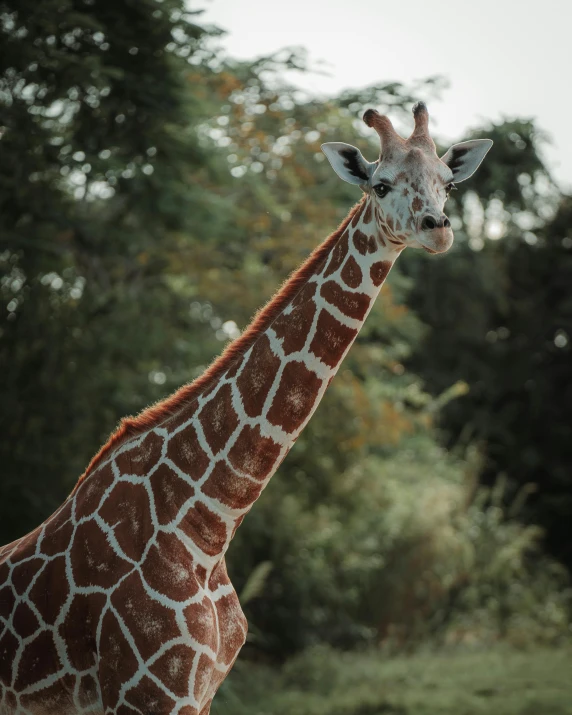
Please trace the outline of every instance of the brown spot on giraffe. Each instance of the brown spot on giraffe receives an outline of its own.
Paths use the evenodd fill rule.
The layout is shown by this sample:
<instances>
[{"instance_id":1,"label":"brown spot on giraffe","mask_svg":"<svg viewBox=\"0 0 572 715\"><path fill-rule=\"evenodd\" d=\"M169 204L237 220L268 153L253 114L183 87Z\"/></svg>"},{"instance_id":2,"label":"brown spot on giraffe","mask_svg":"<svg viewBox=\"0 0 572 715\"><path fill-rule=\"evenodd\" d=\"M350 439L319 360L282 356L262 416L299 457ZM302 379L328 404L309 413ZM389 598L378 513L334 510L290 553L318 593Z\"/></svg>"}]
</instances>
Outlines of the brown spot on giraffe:
<instances>
[{"instance_id":1,"label":"brown spot on giraffe","mask_svg":"<svg viewBox=\"0 0 572 715\"><path fill-rule=\"evenodd\" d=\"M226 373L225 376L227 379L235 377L238 373L242 366L244 361L243 358L237 358Z\"/></svg>"},{"instance_id":2,"label":"brown spot on giraffe","mask_svg":"<svg viewBox=\"0 0 572 715\"><path fill-rule=\"evenodd\" d=\"M183 425L189 422L199 409L198 399L194 399L190 404L186 405L181 409L177 411L174 415L169 416L165 421L163 425L167 430L171 434L179 429Z\"/></svg>"},{"instance_id":3,"label":"brown spot on giraffe","mask_svg":"<svg viewBox=\"0 0 572 715\"><path fill-rule=\"evenodd\" d=\"M218 642L217 631L217 619L214 606L210 599L205 596L202 601L191 604L185 608L184 613L188 626L189 630L199 642L216 652Z\"/></svg>"},{"instance_id":4,"label":"brown spot on giraffe","mask_svg":"<svg viewBox=\"0 0 572 715\"><path fill-rule=\"evenodd\" d=\"M423 202L420 197L417 196L413 199L412 204L412 210L416 213L420 212L422 210L423 206Z\"/></svg>"},{"instance_id":5,"label":"brown spot on giraffe","mask_svg":"<svg viewBox=\"0 0 572 715\"><path fill-rule=\"evenodd\" d=\"M228 537L227 528L223 520L202 502L198 501L189 511L180 524L180 528L188 537L192 539L199 549L209 556L213 556L221 552L225 545Z\"/></svg>"},{"instance_id":6,"label":"brown spot on giraffe","mask_svg":"<svg viewBox=\"0 0 572 715\"><path fill-rule=\"evenodd\" d=\"M357 330L343 325L326 310L322 310L319 317L316 332L310 348L314 355L327 365L333 368L338 364L346 350L357 335Z\"/></svg>"},{"instance_id":7,"label":"brown spot on giraffe","mask_svg":"<svg viewBox=\"0 0 572 715\"><path fill-rule=\"evenodd\" d=\"M344 265L344 267L341 273L341 278L348 287L355 288L359 287L363 279L362 271L357 262L352 256L349 256Z\"/></svg>"},{"instance_id":8,"label":"brown spot on giraffe","mask_svg":"<svg viewBox=\"0 0 572 715\"><path fill-rule=\"evenodd\" d=\"M18 541L16 548L12 550L9 556L4 557L5 561L9 561L13 565L18 563L23 560L28 559L35 554L37 541L41 534L41 527L38 528ZM6 563L5 563L0 565L0 577L5 577L8 572L3 570L8 568Z\"/></svg>"},{"instance_id":9,"label":"brown spot on giraffe","mask_svg":"<svg viewBox=\"0 0 572 715\"><path fill-rule=\"evenodd\" d=\"M4 701L4 703L8 713L15 712L18 708L18 700L15 694L10 691L6 691ZM0 690L1 695L2 690Z\"/></svg>"},{"instance_id":10,"label":"brown spot on giraffe","mask_svg":"<svg viewBox=\"0 0 572 715\"><path fill-rule=\"evenodd\" d=\"M196 564L195 569L195 573L198 581L201 587L204 588L207 580L207 572L204 566L200 564Z\"/></svg>"},{"instance_id":11,"label":"brown spot on giraffe","mask_svg":"<svg viewBox=\"0 0 572 715\"><path fill-rule=\"evenodd\" d=\"M125 575L131 568L130 563L121 557L112 547L107 536L94 521L80 524L76 529L71 548L71 556L73 576L76 584L83 587L97 586L103 589L111 588L121 576Z\"/></svg>"},{"instance_id":12,"label":"brown spot on giraffe","mask_svg":"<svg viewBox=\"0 0 572 715\"><path fill-rule=\"evenodd\" d=\"M352 239L355 247L358 252L362 255L366 255L368 251L368 236L361 231L357 229L354 232Z\"/></svg>"},{"instance_id":13,"label":"brown spot on giraffe","mask_svg":"<svg viewBox=\"0 0 572 715\"><path fill-rule=\"evenodd\" d=\"M31 558L30 560L19 563L13 569L11 578L12 584L17 595L21 596L27 589L33 578L37 576L38 572L45 568L46 560L41 558Z\"/></svg>"},{"instance_id":14,"label":"brown spot on giraffe","mask_svg":"<svg viewBox=\"0 0 572 715\"><path fill-rule=\"evenodd\" d=\"M302 305L311 300L314 296L316 292L317 288L317 284L314 282L307 284L295 297L292 302L293 309ZM278 319L283 317L282 313L278 318ZM276 321L272 325L273 329Z\"/></svg>"},{"instance_id":15,"label":"brown spot on giraffe","mask_svg":"<svg viewBox=\"0 0 572 715\"><path fill-rule=\"evenodd\" d=\"M13 627L18 634L23 638L27 638L33 635L40 627L40 623L35 614L27 603L23 602L20 602L15 609L13 616Z\"/></svg>"},{"instance_id":16,"label":"brown spot on giraffe","mask_svg":"<svg viewBox=\"0 0 572 715\"><path fill-rule=\"evenodd\" d=\"M369 201L367 201L365 210L363 214L363 221L365 224L369 224L371 222L372 218L372 203L370 199Z\"/></svg>"},{"instance_id":17,"label":"brown spot on giraffe","mask_svg":"<svg viewBox=\"0 0 572 715\"><path fill-rule=\"evenodd\" d=\"M209 457L200 445L198 435L193 425L189 425L181 431L174 435L170 438L167 450L167 457L174 463L179 466L182 471L193 479L198 480L202 477L210 463Z\"/></svg>"},{"instance_id":18,"label":"brown spot on giraffe","mask_svg":"<svg viewBox=\"0 0 572 715\"><path fill-rule=\"evenodd\" d=\"M30 694L23 694L20 699L21 705L23 709L34 712L45 712L63 714L76 712L73 699L73 694L75 683L75 677L70 675L65 675L57 681L59 682Z\"/></svg>"},{"instance_id":19,"label":"brown spot on giraffe","mask_svg":"<svg viewBox=\"0 0 572 715\"><path fill-rule=\"evenodd\" d=\"M237 380L237 385L241 393L246 414L250 417L257 417L262 413L263 405L280 365L280 360L272 351L268 337L264 335L255 345L251 354L242 372Z\"/></svg>"},{"instance_id":20,"label":"brown spot on giraffe","mask_svg":"<svg viewBox=\"0 0 572 715\"><path fill-rule=\"evenodd\" d=\"M367 294L345 291L339 284L334 281L328 281L321 287L321 294L324 299L339 310L345 315L354 319L363 320L370 305L370 298Z\"/></svg>"},{"instance_id":21,"label":"brown spot on giraffe","mask_svg":"<svg viewBox=\"0 0 572 715\"><path fill-rule=\"evenodd\" d=\"M114 482L114 477L111 465L109 463L100 467L83 480L76 493L75 499L73 501L73 509L76 519L81 519L89 516L95 512L99 507L101 501L106 490Z\"/></svg>"},{"instance_id":22,"label":"brown spot on giraffe","mask_svg":"<svg viewBox=\"0 0 572 715\"><path fill-rule=\"evenodd\" d=\"M231 585L230 579L227 571L225 558L223 558L214 568L209 579L209 590L214 593L219 587Z\"/></svg>"},{"instance_id":23,"label":"brown spot on giraffe","mask_svg":"<svg viewBox=\"0 0 572 715\"><path fill-rule=\"evenodd\" d=\"M25 688L27 682L37 682L56 674L62 665L56 646L53 635L50 631L42 631L31 641L25 647L18 665L16 681L14 685L17 690Z\"/></svg>"},{"instance_id":24,"label":"brown spot on giraffe","mask_svg":"<svg viewBox=\"0 0 572 715\"><path fill-rule=\"evenodd\" d=\"M233 592L220 598L215 602L220 628L220 647L218 656L218 660L223 663L230 663L234 658L246 640L247 627L248 625L245 617L242 611L237 594Z\"/></svg>"},{"instance_id":25,"label":"brown spot on giraffe","mask_svg":"<svg viewBox=\"0 0 572 715\"><path fill-rule=\"evenodd\" d=\"M128 682L137 672L137 661L115 615L112 611L107 611L103 618L99 648L100 658L98 675L102 693L104 710L114 709L117 703L122 684Z\"/></svg>"},{"instance_id":26,"label":"brown spot on giraffe","mask_svg":"<svg viewBox=\"0 0 572 715\"><path fill-rule=\"evenodd\" d=\"M154 528L151 515L149 497L146 489L143 485L124 482L119 482L110 492L98 512L101 517L112 529L119 546L127 557L135 561L139 561L144 553L146 546L154 534Z\"/></svg>"},{"instance_id":27,"label":"brown spot on giraffe","mask_svg":"<svg viewBox=\"0 0 572 715\"><path fill-rule=\"evenodd\" d=\"M213 453L216 454L222 450L225 446L238 424L238 417L232 405L232 396L230 384L225 384L202 408L199 414L199 419L207 441Z\"/></svg>"},{"instance_id":28,"label":"brown spot on giraffe","mask_svg":"<svg viewBox=\"0 0 572 715\"><path fill-rule=\"evenodd\" d=\"M253 503L259 497L263 485L248 478L237 475L227 464L224 460L217 462L211 474L205 483L202 490L204 495L217 500L223 504L232 508L239 509L243 508Z\"/></svg>"},{"instance_id":29,"label":"brown spot on giraffe","mask_svg":"<svg viewBox=\"0 0 572 715\"><path fill-rule=\"evenodd\" d=\"M176 704L172 698L152 680L145 675L141 680L128 691L125 696L125 700L135 708L138 713L170 713L174 708Z\"/></svg>"},{"instance_id":30,"label":"brown spot on giraffe","mask_svg":"<svg viewBox=\"0 0 572 715\"><path fill-rule=\"evenodd\" d=\"M107 596L103 593L94 593L89 595L83 594L75 594L67 613L64 621L59 628L59 633L66 646L66 650L71 667L79 671L85 671L93 667L97 660L97 630L102 611L107 602Z\"/></svg>"},{"instance_id":31,"label":"brown spot on giraffe","mask_svg":"<svg viewBox=\"0 0 572 715\"><path fill-rule=\"evenodd\" d=\"M314 318L317 309L313 298L317 286L313 283L303 289L302 294L293 304L295 306L291 313L279 316L273 324L272 327L278 338L283 340L282 347L286 355L301 350L304 346Z\"/></svg>"},{"instance_id":32,"label":"brown spot on giraffe","mask_svg":"<svg viewBox=\"0 0 572 715\"><path fill-rule=\"evenodd\" d=\"M203 711L203 710L199 713L197 709L187 705L182 708L179 712L179 715L209 715L209 711L208 708Z\"/></svg>"},{"instance_id":33,"label":"brown spot on giraffe","mask_svg":"<svg viewBox=\"0 0 572 715\"><path fill-rule=\"evenodd\" d=\"M180 477L166 464L162 464L153 474L150 480L154 498L155 512L159 524L164 525L168 524L176 516L183 505L196 494L195 489L187 482Z\"/></svg>"},{"instance_id":34,"label":"brown spot on giraffe","mask_svg":"<svg viewBox=\"0 0 572 715\"><path fill-rule=\"evenodd\" d=\"M213 672L215 663L208 655L202 653L199 655L194 686L194 697L199 702L203 702L207 693Z\"/></svg>"},{"instance_id":35,"label":"brown spot on giraffe","mask_svg":"<svg viewBox=\"0 0 572 715\"><path fill-rule=\"evenodd\" d=\"M11 684L12 682L12 668L18 651L19 643L18 639L7 629L0 635L0 682Z\"/></svg>"},{"instance_id":36,"label":"brown spot on giraffe","mask_svg":"<svg viewBox=\"0 0 572 715\"><path fill-rule=\"evenodd\" d=\"M373 264L370 269L370 275L371 279L375 286L381 285L390 271L392 264L388 261L380 261Z\"/></svg>"},{"instance_id":37,"label":"brown spot on giraffe","mask_svg":"<svg viewBox=\"0 0 572 715\"><path fill-rule=\"evenodd\" d=\"M347 229L337 243L332 253L324 275L324 277L328 277L337 271L343 263L349 251L349 235Z\"/></svg>"},{"instance_id":38,"label":"brown spot on giraffe","mask_svg":"<svg viewBox=\"0 0 572 715\"><path fill-rule=\"evenodd\" d=\"M375 236L371 235L368 236L358 229L355 229L353 236L353 242L356 249L359 253L365 256L368 253L375 253L377 246Z\"/></svg>"},{"instance_id":39,"label":"brown spot on giraffe","mask_svg":"<svg viewBox=\"0 0 572 715\"><path fill-rule=\"evenodd\" d=\"M249 475L255 479L262 480L269 476L280 454L281 446L268 437L263 437L259 426L251 427L246 424L235 443L229 452L229 460L233 467L245 474Z\"/></svg>"},{"instance_id":40,"label":"brown spot on giraffe","mask_svg":"<svg viewBox=\"0 0 572 715\"><path fill-rule=\"evenodd\" d=\"M154 662L150 669L151 673L157 677L170 691L180 698L184 698L189 693L189 684L194 658L196 654L191 647L181 644L176 644L169 649Z\"/></svg>"},{"instance_id":41,"label":"brown spot on giraffe","mask_svg":"<svg viewBox=\"0 0 572 715\"><path fill-rule=\"evenodd\" d=\"M80 682L78 698L80 707L84 709L91 709L99 702L99 689L97 681L92 674L87 674L82 676Z\"/></svg>"},{"instance_id":42,"label":"brown spot on giraffe","mask_svg":"<svg viewBox=\"0 0 572 715\"><path fill-rule=\"evenodd\" d=\"M184 601L196 594L199 588L194 573L192 556L175 534L167 532L158 532L156 542L149 550L141 567L142 577L151 589L175 601Z\"/></svg>"},{"instance_id":43,"label":"brown spot on giraffe","mask_svg":"<svg viewBox=\"0 0 572 715\"><path fill-rule=\"evenodd\" d=\"M139 711L125 704L121 704L117 709L117 715L139 715Z\"/></svg>"},{"instance_id":44,"label":"brown spot on giraffe","mask_svg":"<svg viewBox=\"0 0 572 715\"><path fill-rule=\"evenodd\" d=\"M143 440L141 444L134 447L117 455L115 459L116 464L119 470L123 474L133 474L137 476L145 476L157 463L161 456L163 444L163 438L154 432L150 432Z\"/></svg>"},{"instance_id":45,"label":"brown spot on giraffe","mask_svg":"<svg viewBox=\"0 0 572 715\"><path fill-rule=\"evenodd\" d=\"M68 502L46 526L40 546L40 552L47 556L53 556L65 552L73 531L72 512L72 503Z\"/></svg>"},{"instance_id":46,"label":"brown spot on giraffe","mask_svg":"<svg viewBox=\"0 0 572 715\"><path fill-rule=\"evenodd\" d=\"M35 582L29 594L30 601L35 605L44 623L50 625L54 624L67 599L69 592L69 587L66 570L65 557L61 555L51 561L49 569L44 568Z\"/></svg>"},{"instance_id":47,"label":"brown spot on giraffe","mask_svg":"<svg viewBox=\"0 0 572 715\"><path fill-rule=\"evenodd\" d=\"M7 620L11 615L17 602L17 596L11 585L6 585L0 589L0 613L2 613L5 620Z\"/></svg>"},{"instance_id":48,"label":"brown spot on giraffe","mask_svg":"<svg viewBox=\"0 0 572 715\"><path fill-rule=\"evenodd\" d=\"M178 637L180 633L176 618L175 611L167 607L149 595L139 573L133 572L119 586L112 595L111 602L113 606L122 616L124 622L136 643L140 654L144 659L148 659L156 653L161 644Z\"/></svg>"},{"instance_id":49,"label":"brown spot on giraffe","mask_svg":"<svg viewBox=\"0 0 572 715\"><path fill-rule=\"evenodd\" d=\"M310 370L304 364L294 360L286 365L282 374L279 386L267 416L270 423L281 427L286 432L290 433L298 429L309 415L315 404L318 393L322 385L322 381Z\"/></svg>"}]
</instances>

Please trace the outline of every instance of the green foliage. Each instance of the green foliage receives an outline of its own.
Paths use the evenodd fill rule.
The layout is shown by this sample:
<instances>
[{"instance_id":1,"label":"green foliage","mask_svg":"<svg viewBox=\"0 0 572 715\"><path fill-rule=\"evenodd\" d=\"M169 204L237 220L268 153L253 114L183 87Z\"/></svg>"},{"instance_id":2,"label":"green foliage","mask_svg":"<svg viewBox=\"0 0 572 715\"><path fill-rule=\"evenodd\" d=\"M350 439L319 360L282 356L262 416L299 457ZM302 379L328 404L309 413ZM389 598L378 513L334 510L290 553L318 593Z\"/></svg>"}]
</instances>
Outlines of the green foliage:
<instances>
[{"instance_id":1,"label":"green foliage","mask_svg":"<svg viewBox=\"0 0 572 715\"><path fill-rule=\"evenodd\" d=\"M188 80L213 74L207 65L189 65L184 58L206 61L205 34L178 2L57 2L3 2L0 7L3 52L0 69L0 152L0 289L4 306L0 327L1 432L0 541L10 540L34 527L58 505L120 416L135 411L162 394L164 382L173 387L188 378L188 367L215 349L212 333L190 319L186 295L171 289L167 267L176 244L174 232L189 226L189 216L209 211L210 193L186 177L212 174L194 127L211 109L200 91L187 90ZM194 326L198 346L188 340L185 332Z\"/></svg>"},{"instance_id":2,"label":"green foliage","mask_svg":"<svg viewBox=\"0 0 572 715\"><path fill-rule=\"evenodd\" d=\"M470 642L504 639L518 646L540 643L556 643L571 636L570 619L572 600L572 592L566 568L542 553L543 533L539 527L516 521L529 491L525 486L512 503L505 504L505 481L500 479L492 490L479 488L469 506L456 516L463 538L462 560L457 564L457 571L444 609L440 615L450 619L445 632L445 642Z\"/></svg>"},{"instance_id":3,"label":"green foliage","mask_svg":"<svg viewBox=\"0 0 572 715\"><path fill-rule=\"evenodd\" d=\"M572 689L569 676L570 649L550 650L535 648L528 651L517 651L498 646L485 650L454 649L438 652L427 651L408 657L388 658L379 652L341 653L325 646L318 646L304 652L287 662L280 670L239 662L221 688L213 704L212 715L244 715L254 713L261 715L377 715L488 715L534 715L539 712L554 715L570 715L572 711Z\"/></svg>"},{"instance_id":4,"label":"green foliage","mask_svg":"<svg viewBox=\"0 0 572 715\"><path fill-rule=\"evenodd\" d=\"M345 647L365 642L376 642L392 648L416 647L427 639L442 643L479 643L505 639L520 645L543 641L551 644L568 637L572 594L565 570L541 554L542 533L537 527L521 525L516 519L516 503L510 511L503 510L500 488L492 498L486 489L474 488L478 465L473 458L460 462L449 457L422 434L403 439L398 449L383 458L372 457L349 464L345 471L338 471L320 486L320 495L312 496L314 473L287 484L290 473L285 469L263 495L237 535L228 556L235 582L241 583L255 567L257 558L273 566L260 597L245 606L253 627L252 646L279 654L320 642Z\"/></svg>"},{"instance_id":5,"label":"green foliage","mask_svg":"<svg viewBox=\"0 0 572 715\"><path fill-rule=\"evenodd\" d=\"M477 440L486 454L482 477L491 485L500 472L508 476L507 500L528 482L538 486L521 517L546 529L549 551L571 566L572 548L569 536L572 508L570 473L571 373L572 302L569 289L572 267L571 198L561 197L539 157L543 139L532 122L514 121L485 129L478 134L490 136L496 141L491 156L471 181L469 191L459 190L452 217L456 230L456 245L447 259L421 263L415 256L404 256L403 266L414 281L409 303L431 327L417 348L409 366L424 377L429 390L438 394L454 380L462 380L471 387L466 398L448 404L442 423L449 443Z\"/></svg>"}]
</instances>

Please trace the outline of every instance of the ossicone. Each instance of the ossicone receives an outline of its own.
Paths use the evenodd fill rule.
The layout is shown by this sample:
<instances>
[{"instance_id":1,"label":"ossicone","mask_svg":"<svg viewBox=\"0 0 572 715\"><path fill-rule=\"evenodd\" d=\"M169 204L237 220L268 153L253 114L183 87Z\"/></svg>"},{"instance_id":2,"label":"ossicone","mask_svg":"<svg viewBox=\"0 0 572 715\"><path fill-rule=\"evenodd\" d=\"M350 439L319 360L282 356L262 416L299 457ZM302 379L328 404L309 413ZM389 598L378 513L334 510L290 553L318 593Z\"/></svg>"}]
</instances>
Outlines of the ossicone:
<instances>
[{"instance_id":1,"label":"ossicone","mask_svg":"<svg viewBox=\"0 0 572 715\"><path fill-rule=\"evenodd\" d=\"M413 106L412 111L414 119L414 129L408 140L410 144L424 145L434 151L435 151L435 145L429 133L429 115L426 104L422 101L419 101Z\"/></svg>"},{"instance_id":2,"label":"ossicone","mask_svg":"<svg viewBox=\"0 0 572 715\"><path fill-rule=\"evenodd\" d=\"M371 108L366 110L363 116L363 120L367 126L373 128L379 134L381 145L381 154L386 154L390 151L392 146L403 141L396 132L391 122L387 116L381 114L374 109Z\"/></svg>"}]
</instances>

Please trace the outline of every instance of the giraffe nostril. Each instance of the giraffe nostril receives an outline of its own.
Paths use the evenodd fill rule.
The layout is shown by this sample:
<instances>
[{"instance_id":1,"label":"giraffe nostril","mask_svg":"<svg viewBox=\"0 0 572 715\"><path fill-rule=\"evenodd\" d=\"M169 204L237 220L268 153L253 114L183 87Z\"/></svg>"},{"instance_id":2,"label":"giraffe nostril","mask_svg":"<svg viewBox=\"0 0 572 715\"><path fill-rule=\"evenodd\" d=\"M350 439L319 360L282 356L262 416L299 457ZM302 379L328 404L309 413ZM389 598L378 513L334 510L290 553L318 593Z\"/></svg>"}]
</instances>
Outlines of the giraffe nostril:
<instances>
[{"instance_id":1,"label":"giraffe nostril","mask_svg":"<svg viewBox=\"0 0 572 715\"><path fill-rule=\"evenodd\" d=\"M437 227L437 224L435 220L432 216L428 215L426 215L423 219L421 225L422 230L431 230Z\"/></svg>"},{"instance_id":2,"label":"giraffe nostril","mask_svg":"<svg viewBox=\"0 0 572 715\"><path fill-rule=\"evenodd\" d=\"M443 224L443 226L447 228L451 226L451 224L450 220L446 217L444 217Z\"/></svg>"}]
</instances>

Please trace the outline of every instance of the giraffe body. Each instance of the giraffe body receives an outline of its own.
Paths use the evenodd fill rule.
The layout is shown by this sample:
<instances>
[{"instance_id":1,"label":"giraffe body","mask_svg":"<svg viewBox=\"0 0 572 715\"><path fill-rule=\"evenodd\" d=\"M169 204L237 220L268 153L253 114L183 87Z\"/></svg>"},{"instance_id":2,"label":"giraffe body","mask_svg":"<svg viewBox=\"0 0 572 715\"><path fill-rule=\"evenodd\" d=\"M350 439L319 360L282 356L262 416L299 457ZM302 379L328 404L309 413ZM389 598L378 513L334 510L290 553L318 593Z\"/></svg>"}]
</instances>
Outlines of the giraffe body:
<instances>
[{"instance_id":1,"label":"giraffe body","mask_svg":"<svg viewBox=\"0 0 572 715\"><path fill-rule=\"evenodd\" d=\"M128 421L96 456L64 505L35 531L0 550L0 715L127 715L137 713L164 715L208 715L213 696L232 666L246 637L247 623L226 570L225 554L236 529L304 428L355 339L391 267L418 223L415 218L396 228L398 218L385 215L374 192L369 190L338 230L319 247L238 340L200 380L134 420ZM410 185L415 179L402 177L413 194L423 193Z\"/></svg>"}]
</instances>

